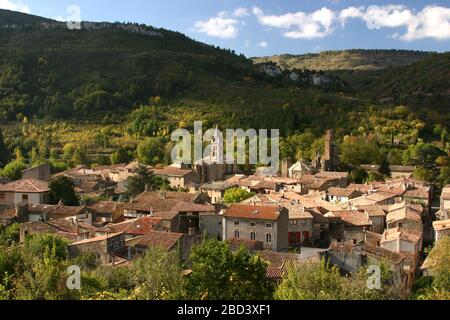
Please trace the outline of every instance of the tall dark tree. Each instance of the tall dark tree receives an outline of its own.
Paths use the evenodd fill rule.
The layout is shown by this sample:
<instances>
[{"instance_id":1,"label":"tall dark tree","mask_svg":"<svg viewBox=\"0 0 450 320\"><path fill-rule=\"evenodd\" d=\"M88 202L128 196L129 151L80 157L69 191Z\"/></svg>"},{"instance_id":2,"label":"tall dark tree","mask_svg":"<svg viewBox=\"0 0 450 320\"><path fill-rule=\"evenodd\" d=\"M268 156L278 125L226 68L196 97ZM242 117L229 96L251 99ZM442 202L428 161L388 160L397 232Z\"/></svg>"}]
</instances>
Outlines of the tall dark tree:
<instances>
[{"instance_id":1,"label":"tall dark tree","mask_svg":"<svg viewBox=\"0 0 450 320\"><path fill-rule=\"evenodd\" d=\"M11 156L4 142L3 134L1 128L0 131L0 167L4 168L3 167L10 161Z\"/></svg>"},{"instance_id":2,"label":"tall dark tree","mask_svg":"<svg viewBox=\"0 0 450 320\"><path fill-rule=\"evenodd\" d=\"M151 190L166 189L169 187L169 182L165 179L152 175L148 170L146 166L140 165L137 170L135 175L128 178L127 183L127 187L129 195L134 196L144 192L146 188L150 191Z\"/></svg>"},{"instance_id":3,"label":"tall dark tree","mask_svg":"<svg viewBox=\"0 0 450 320\"><path fill-rule=\"evenodd\" d=\"M51 181L49 184L50 193L49 191L49 202L53 204L57 204L61 201L65 205L71 206L75 206L79 204L79 200L75 192L74 187L74 183L68 178L64 176L59 176Z\"/></svg>"}]
</instances>

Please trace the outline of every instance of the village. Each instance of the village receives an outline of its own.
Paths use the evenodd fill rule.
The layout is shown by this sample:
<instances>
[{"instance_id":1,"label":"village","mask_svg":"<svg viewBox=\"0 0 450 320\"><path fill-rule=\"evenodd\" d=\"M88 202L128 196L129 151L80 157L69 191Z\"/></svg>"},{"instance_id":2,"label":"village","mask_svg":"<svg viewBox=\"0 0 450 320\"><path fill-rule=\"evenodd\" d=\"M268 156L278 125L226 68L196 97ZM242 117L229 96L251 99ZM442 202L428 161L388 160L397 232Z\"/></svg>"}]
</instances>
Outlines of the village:
<instances>
[{"instance_id":1,"label":"village","mask_svg":"<svg viewBox=\"0 0 450 320\"><path fill-rule=\"evenodd\" d=\"M220 164L214 154L191 165L173 165L165 167L145 166L148 173L166 180L171 186L166 190L152 190L147 186L145 191L134 197L127 197L127 181L143 166L136 162L114 165L93 167L79 166L51 176L48 164L25 169L20 180L9 182L3 180L0 189L0 225L6 226L20 222L20 242L24 242L27 236L39 233L50 233L69 239L68 254L71 258L84 253L94 253L100 264L114 267L131 265L150 248L158 247L168 251L179 250L183 261L189 265L189 258L192 247L209 238L227 242L234 251L244 246L253 254L258 254L268 263L266 277L279 283L287 273L287 266L298 262L325 258L343 272L352 273L362 266L385 263L409 291L419 275L433 275L433 265L424 256L424 248L450 234L450 185L444 188L440 197L440 208L436 207L433 186L411 178L414 167L390 166L391 176L386 181L363 184L353 184L348 173L339 171L339 154L334 142L333 130L328 130L325 137L324 153L309 163L302 161L292 163L290 159L282 159L280 173L274 174L260 166L252 175L241 174L234 163ZM90 200L75 206L48 204L49 181L61 175L72 181L77 195L106 200ZM228 190L243 190L253 195L238 203L225 203L224 197ZM366 165L367 170L376 170L375 166Z\"/></svg>"}]
</instances>

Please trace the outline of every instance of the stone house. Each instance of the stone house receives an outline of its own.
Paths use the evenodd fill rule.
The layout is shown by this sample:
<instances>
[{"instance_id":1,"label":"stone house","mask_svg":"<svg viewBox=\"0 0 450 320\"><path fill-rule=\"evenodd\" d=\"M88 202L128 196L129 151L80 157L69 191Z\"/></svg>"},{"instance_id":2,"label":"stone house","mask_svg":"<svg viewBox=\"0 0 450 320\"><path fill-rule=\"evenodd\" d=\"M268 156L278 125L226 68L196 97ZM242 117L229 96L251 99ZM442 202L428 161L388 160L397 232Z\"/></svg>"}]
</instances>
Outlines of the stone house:
<instances>
[{"instance_id":1,"label":"stone house","mask_svg":"<svg viewBox=\"0 0 450 320\"><path fill-rule=\"evenodd\" d=\"M327 190L326 195L326 200L332 203L338 204L340 203L347 202L351 199L359 197L363 195L363 193L357 190L355 190L344 188L343 188L332 187Z\"/></svg>"},{"instance_id":2,"label":"stone house","mask_svg":"<svg viewBox=\"0 0 450 320\"><path fill-rule=\"evenodd\" d=\"M112 233L91 238L75 242L68 245L69 258L74 258L81 254L86 253L92 253L96 255L97 259L100 263L105 265L114 262L114 255L119 252L125 248L125 233Z\"/></svg>"},{"instance_id":3,"label":"stone house","mask_svg":"<svg viewBox=\"0 0 450 320\"><path fill-rule=\"evenodd\" d=\"M313 218L312 214L299 204L290 202L284 202L280 204L288 210L289 218L288 239L290 247L291 246L310 244L313 240Z\"/></svg>"},{"instance_id":4,"label":"stone house","mask_svg":"<svg viewBox=\"0 0 450 320\"><path fill-rule=\"evenodd\" d=\"M372 224L367 213L356 210L345 210L343 211L336 211L330 212L324 215L330 223L330 235L332 240L336 240L339 242L344 241L352 241L355 243L362 241L364 238L364 230L372 230Z\"/></svg>"},{"instance_id":5,"label":"stone house","mask_svg":"<svg viewBox=\"0 0 450 320\"><path fill-rule=\"evenodd\" d=\"M198 183L198 176L193 170L180 168L173 166L169 166L162 169L154 169L152 172L154 175L168 180L171 188L178 189L182 189L187 188L193 183Z\"/></svg>"},{"instance_id":6,"label":"stone house","mask_svg":"<svg viewBox=\"0 0 450 320\"><path fill-rule=\"evenodd\" d=\"M22 179L28 179L32 178L37 180L44 181L48 182L50 179L50 165L48 164L43 164L41 165L32 167L21 171Z\"/></svg>"},{"instance_id":7,"label":"stone house","mask_svg":"<svg viewBox=\"0 0 450 320\"><path fill-rule=\"evenodd\" d=\"M446 220L436 221L433 222L433 228L435 232L435 241L437 242L441 239L447 236L450 236L450 219Z\"/></svg>"},{"instance_id":8,"label":"stone house","mask_svg":"<svg viewBox=\"0 0 450 320\"><path fill-rule=\"evenodd\" d=\"M400 203L388 207L388 213L386 217L387 228L390 229L397 227L410 230L415 230L419 232L423 231L422 217L423 207L419 205L411 205L404 203Z\"/></svg>"},{"instance_id":9,"label":"stone house","mask_svg":"<svg viewBox=\"0 0 450 320\"><path fill-rule=\"evenodd\" d=\"M234 183L230 183L225 181L218 181L216 182L211 182L201 185L199 188L200 191L208 195L211 200L211 204L214 204L221 203L225 193L228 190L237 187L238 185Z\"/></svg>"},{"instance_id":10,"label":"stone house","mask_svg":"<svg viewBox=\"0 0 450 320\"><path fill-rule=\"evenodd\" d=\"M274 251L283 251L288 249L289 214L287 209L278 205L263 205L241 204L233 204L224 212L222 221L223 233L222 231L224 241L228 240L232 238L260 241L264 242L264 248Z\"/></svg>"},{"instance_id":11,"label":"stone house","mask_svg":"<svg viewBox=\"0 0 450 320\"><path fill-rule=\"evenodd\" d=\"M124 205L124 218L137 218L143 216L151 216L158 217L163 219L163 224L167 231L185 233L195 233L199 231L199 219L200 214L209 213L215 213L215 208L212 204L205 203L205 199L203 194L194 194L179 192L150 192L143 192L134 199Z\"/></svg>"},{"instance_id":12,"label":"stone house","mask_svg":"<svg viewBox=\"0 0 450 320\"><path fill-rule=\"evenodd\" d=\"M47 202L48 194L49 190L47 182L31 178L22 179L5 184L0 186L0 205L9 206L16 205L22 202L22 201L26 201L31 204L42 204Z\"/></svg>"},{"instance_id":13,"label":"stone house","mask_svg":"<svg viewBox=\"0 0 450 320\"><path fill-rule=\"evenodd\" d=\"M376 233L381 234L383 233L386 225L386 214L380 205L362 205L357 207L358 210L361 211L365 212L369 217L369 219L372 223L372 231Z\"/></svg>"}]
</instances>

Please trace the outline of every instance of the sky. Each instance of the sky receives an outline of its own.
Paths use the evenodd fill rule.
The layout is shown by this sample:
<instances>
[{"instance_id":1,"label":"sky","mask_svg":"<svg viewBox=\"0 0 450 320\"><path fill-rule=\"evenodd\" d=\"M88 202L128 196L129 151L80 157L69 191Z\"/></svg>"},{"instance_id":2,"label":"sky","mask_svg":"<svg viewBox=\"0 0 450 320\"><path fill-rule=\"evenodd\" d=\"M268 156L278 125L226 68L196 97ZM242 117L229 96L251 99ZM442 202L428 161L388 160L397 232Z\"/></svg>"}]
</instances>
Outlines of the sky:
<instances>
[{"instance_id":1,"label":"sky","mask_svg":"<svg viewBox=\"0 0 450 320\"><path fill-rule=\"evenodd\" d=\"M60 20L106 21L137 22L181 32L192 38L213 45L231 49L250 57L288 53L293 54L313 53L328 50L359 49L401 49L431 51L450 51L450 0L423 1L417 0L242 0L94 0L0 0L0 8L14 10Z\"/></svg>"}]
</instances>

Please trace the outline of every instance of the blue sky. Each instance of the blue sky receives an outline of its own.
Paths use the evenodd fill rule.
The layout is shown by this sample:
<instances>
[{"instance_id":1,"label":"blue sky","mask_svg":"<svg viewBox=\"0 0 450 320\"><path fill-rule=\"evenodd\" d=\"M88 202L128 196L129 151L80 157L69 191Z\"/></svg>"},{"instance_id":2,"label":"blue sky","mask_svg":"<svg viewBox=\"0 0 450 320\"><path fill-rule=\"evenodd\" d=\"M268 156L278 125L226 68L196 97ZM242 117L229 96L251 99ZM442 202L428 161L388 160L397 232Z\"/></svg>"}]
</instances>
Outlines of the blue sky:
<instances>
[{"instance_id":1,"label":"blue sky","mask_svg":"<svg viewBox=\"0 0 450 320\"><path fill-rule=\"evenodd\" d=\"M0 8L14 9L51 18L67 19L72 15L66 11L71 4L80 7L82 20L95 21L126 21L144 23L157 27L161 27L182 32L195 39L208 43L232 49L247 56L260 56L285 53L299 54L303 53L354 48L381 49L405 49L439 51L450 51L450 1L438 0L434 1L406 0L391 1L363 0L277 0L169 0L162 1L146 0L89 0L0 0Z\"/></svg>"}]
</instances>

